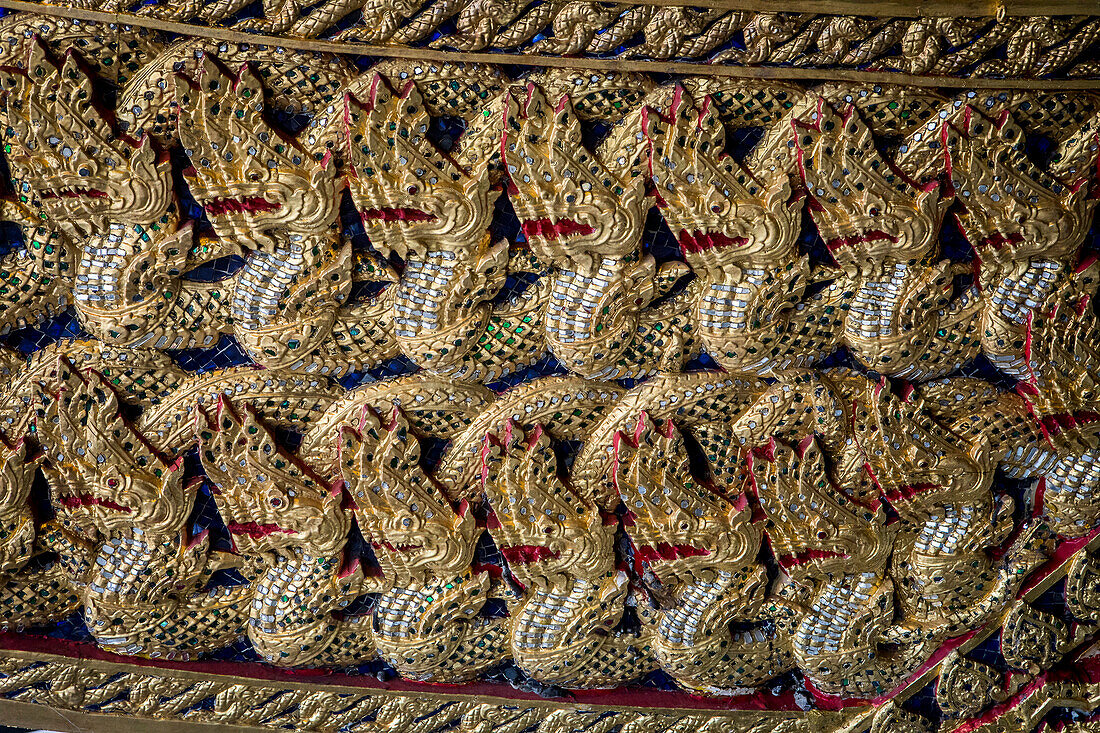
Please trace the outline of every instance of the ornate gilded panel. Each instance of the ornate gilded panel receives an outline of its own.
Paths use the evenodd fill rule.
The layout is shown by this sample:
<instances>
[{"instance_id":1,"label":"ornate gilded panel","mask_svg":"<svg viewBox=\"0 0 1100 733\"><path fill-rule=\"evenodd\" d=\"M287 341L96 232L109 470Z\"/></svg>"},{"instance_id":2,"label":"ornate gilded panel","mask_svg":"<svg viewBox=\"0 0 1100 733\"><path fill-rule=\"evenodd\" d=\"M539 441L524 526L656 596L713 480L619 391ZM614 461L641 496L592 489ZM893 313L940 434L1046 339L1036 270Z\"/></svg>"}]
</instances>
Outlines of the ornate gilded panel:
<instances>
[{"instance_id":1,"label":"ornate gilded panel","mask_svg":"<svg viewBox=\"0 0 1100 733\"><path fill-rule=\"evenodd\" d=\"M1100 14L1075 2L1055 2L1041 18L1020 4L978 9L932 2L928 16L870 16L858 1L808 2L800 13L731 0L690 7L665 3L361 2L5 3L0 23L0 120L5 186L0 192L0 711L17 723L71 730L134 724L157 731L206 722L251 729L499 733L1092 730L1100 691L1100 226Z\"/></svg>"}]
</instances>

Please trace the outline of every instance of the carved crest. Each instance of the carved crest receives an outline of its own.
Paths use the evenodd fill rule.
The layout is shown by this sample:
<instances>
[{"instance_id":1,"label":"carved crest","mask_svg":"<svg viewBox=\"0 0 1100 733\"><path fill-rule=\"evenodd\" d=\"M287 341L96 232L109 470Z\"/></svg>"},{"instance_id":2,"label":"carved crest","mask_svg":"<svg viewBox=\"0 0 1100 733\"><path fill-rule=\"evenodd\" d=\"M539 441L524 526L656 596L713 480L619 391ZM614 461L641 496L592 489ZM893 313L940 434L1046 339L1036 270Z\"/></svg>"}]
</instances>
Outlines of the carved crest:
<instances>
[{"instance_id":1,"label":"carved crest","mask_svg":"<svg viewBox=\"0 0 1100 733\"><path fill-rule=\"evenodd\" d=\"M469 131L458 139L461 150L452 155L439 149L428 136L430 120L426 103L411 80L396 92L381 75L375 74L345 95L345 152L350 191L374 246L384 252L393 251L403 257L430 249L461 250L474 246L485 236L500 190L490 186L489 163L494 153L490 141Z\"/></svg>"},{"instance_id":2,"label":"carved crest","mask_svg":"<svg viewBox=\"0 0 1100 733\"><path fill-rule=\"evenodd\" d=\"M726 136L717 101L705 95L696 105L683 87L676 86L667 108L646 108L642 115L642 127L650 146L649 168L659 208L676 237L686 258L713 278L735 273L729 266L745 262L779 267L792 258L798 236L802 201L793 191L794 157L787 151L788 168L778 166L768 157L777 153L768 149L740 162L726 152ZM768 141L785 150L783 139Z\"/></svg>"},{"instance_id":3,"label":"carved crest","mask_svg":"<svg viewBox=\"0 0 1100 733\"><path fill-rule=\"evenodd\" d=\"M420 468L420 445L401 410L394 405L389 415L379 416L367 405L360 412L356 423L342 425L337 436L339 470L354 506L353 510L364 536L371 544L386 579L392 583L405 583L437 574L443 575L459 573L468 568L472 559L477 532L473 513L465 502L454 508L434 480Z\"/></svg>"},{"instance_id":4,"label":"carved crest","mask_svg":"<svg viewBox=\"0 0 1100 733\"><path fill-rule=\"evenodd\" d=\"M716 571L735 568L754 558L758 549L760 534L751 523L744 502L738 504L722 496L691 474L683 436L671 420L656 422L642 411L631 432L619 432L614 437L614 483L628 511L624 523L634 545L635 560L645 563L662 582L692 582L712 577Z\"/></svg>"},{"instance_id":5,"label":"carved crest","mask_svg":"<svg viewBox=\"0 0 1100 733\"><path fill-rule=\"evenodd\" d=\"M937 176L944 170L944 161L923 153L934 139L934 132L920 126L899 145L899 158L893 160L883 154L853 103L837 112L824 98L818 98L816 108L808 117L793 121L799 168L809 201L808 207L829 250L842 265L866 267L887 258L914 263L922 259L934 245L942 218L951 199L943 196Z\"/></svg>"},{"instance_id":6,"label":"carved crest","mask_svg":"<svg viewBox=\"0 0 1100 733\"><path fill-rule=\"evenodd\" d=\"M596 579L606 576L614 567L613 543L616 523L614 518L605 518L593 503L581 496L558 475L556 458L548 435L541 424L526 432L510 419L502 431L485 435L482 453L482 488L493 512L489 520L489 531L507 561L513 574L524 584L544 585L563 582L570 578Z\"/></svg>"},{"instance_id":7,"label":"carved crest","mask_svg":"<svg viewBox=\"0 0 1100 733\"><path fill-rule=\"evenodd\" d=\"M113 125L113 114L100 106L99 95L78 54L71 50L59 63L42 42L32 42L25 69L0 68L0 81L6 96L6 140L10 146L9 161L14 175L27 189L19 192L48 216L50 221L76 237L104 230L107 220L136 224L150 223L163 216L172 200L169 163L147 136L135 141Z\"/></svg>"},{"instance_id":8,"label":"carved crest","mask_svg":"<svg viewBox=\"0 0 1100 733\"><path fill-rule=\"evenodd\" d=\"M621 257L635 250L645 221L646 199L644 178L633 160L615 158L608 160L588 150L582 140L580 123L568 95L552 100L536 85L529 83L525 89L513 89L508 97L501 143L510 188L509 194L525 235L533 251L548 262L570 263L572 269L591 271L600 257Z\"/></svg>"},{"instance_id":9,"label":"carved crest","mask_svg":"<svg viewBox=\"0 0 1100 733\"><path fill-rule=\"evenodd\" d=\"M216 486L215 499L238 550L245 554L260 554L295 547L320 556L332 555L343 545L350 527L350 517L343 507L341 489L281 446L254 407L248 404L235 405L228 396L220 395L212 411L199 408L195 426L203 468Z\"/></svg>"},{"instance_id":10,"label":"carved crest","mask_svg":"<svg viewBox=\"0 0 1100 733\"><path fill-rule=\"evenodd\" d=\"M264 84L253 69L245 64L233 75L210 55L206 53L195 77L177 74L174 82L179 108L178 135L192 166L184 173L192 194L203 207L217 234L246 248L271 249L275 247L273 230L284 229L302 234L326 229L337 217L339 179L329 154L314 155L293 138L272 126L265 118Z\"/></svg>"},{"instance_id":11,"label":"carved crest","mask_svg":"<svg viewBox=\"0 0 1100 733\"><path fill-rule=\"evenodd\" d=\"M153 535L173 535L181 530L194 502L194 491L183 483L183 458L169 458L153 447L121 413L119 400L113 388L94 369L82 372L62 357L58 361L55 379L39 389L43 410L35 424L48 459L43 468L49 481L54 504L67 522L89 535L134 527Z\"/></svg>"}]
</instances>

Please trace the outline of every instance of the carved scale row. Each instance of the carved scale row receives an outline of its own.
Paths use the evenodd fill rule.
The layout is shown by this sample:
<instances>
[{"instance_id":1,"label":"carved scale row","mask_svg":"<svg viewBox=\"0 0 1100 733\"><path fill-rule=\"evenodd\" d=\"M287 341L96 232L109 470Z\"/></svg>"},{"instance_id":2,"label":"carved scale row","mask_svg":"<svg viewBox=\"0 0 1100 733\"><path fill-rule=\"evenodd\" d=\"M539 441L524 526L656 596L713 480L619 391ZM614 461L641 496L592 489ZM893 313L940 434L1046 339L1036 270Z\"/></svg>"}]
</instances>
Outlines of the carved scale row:
<instances>
[{"instance_id":1,"label":"carved scale row","mask_svg":"<svg viewBox=\"0 0 1100 733\"><path fill-rule=\"evenodd\" d=\"M190 41L167 45L142 32L102 43L41 24L8 48L2 69L5 152L16 190L3 211L22 225L26 246L5 257L0 320L10 327L38 321L71 305L96 342L65 342L24 360L10 354L3 401L3 596L10 625L45 623L80 607L98 644L123 653L189 658L247 636L262 658L277 665L352 665L380 657L409 680L466 681L510 658L535 681L567 687L618 687L660 667L686 689L716 692L758 685L796 667L820 691L868 698L888 692L924 664L944 640L1011 616L1024 578L1047 559L1058 536L1083 537L1100 521L1095 290L1100 266L1081 251L1096 203L1098 99L1086 93L940 93L888 87L817 87L697 78L658 87L642 76L537 74L515 82L490 67L390 64L363 73L336 57ZM223 553L188 528L198 486L185 480L185 456L195 448L235 547ZM209 346L230 333L261 366L189 375L161 350ZM422 371L345 391L332 378L403 354ZM495 394L480 384L529 367L551 354L568 372ZM643 240L654 207L678 240L684 259L657 264ZM1043 484L1018 524L1013 499L993 484L994 472ZM949 214L978 256L966 264L943 258L939 233ZM523 243L494 239L493 218L505 197L520 219ZM234 254L245 264L228 278L207 284L187 273ZM354 248L338 216L347 195L371 245ZM41 469L56 518L35 520L29 498ZM444 147L428 133L437 117L462 118L457 144ZM824 242L824 263L801 251L800 236L807 215ZM981 355L1001 374L997 384L956 374ZM440 464L424 468L424 439L449 442ZM844 346L858 369L814 368ZM504 558L494 566L475 561L486 535ZM723 371L681 371L704 351ZM275 121L275 112L308 118L297 135ZM371 544L373 560L347 550L356 530ZM1091 620L1091 586L1082 579L1078 611ZM114 109L102 107L104 81L119 85ZM608 128L595 150L585 143L596 122ZM561 444L584 443L566 471ZM185 221L183 200L203 208L199 221ZM760 140L747 151L732 144L751 131ZM529 285L500 298L509 276ZM283 432L301 433L301 447L286 448ZM242 582L210 584L232 569ZM629 391L609 379L645 379Z\"/></svg>"},{"instance_id":2,"label":"carved scale row","mask_svg":"<svg viewBox=\"0 0 1100 733\"><path fill-rule=\"evenodd\" d=\"M224 333L233 335L260 365L333 375L378 365L402 354L424 370L459 381L488 382L552 356L567 370L592 379L635 378L675 370L704 351L726 369L768 374L807 367L844 346L866 370L920 382L948 375L981 353L1008 377L1042 383L1043 376L1023 354L1045 326L1038 304L1088 291L1096 270L1080 254L1095 206L1097 97L1086 93L963 93L950 98L920 90L887 87L802 89L776 84L694 78L659 87L632 75L543 75L516 85L491 68L391 66L357 74L334 57L313 60L284 50L255 53L252 67L228 46L218 59L190 40L159 51L142 35L129 55L104 68L127 67L115 110L103 109L80 52L56 57L42 40L18 43L4 76L7 160L18 193L4 211L23 226L27 246L5 258L0 324L20 326L73 304L86 331L112 345L181 349L213 346ZM684 260L656 263L643 239L654 206L678 241ZM949 214L977 255L966 263L944 259L938 236ZM219 282L198 282L187 273L231 254L245 257L245 266ZM523 244L494 238L494 213L504 196L520 220ZM354 248L338 216L345 193L361 219L371 248ZM428 130L439 115L459 118L465 130L449 150L440 149ZM824 261L811 261L799 240L806 212L823 241ZM266 113L307 113L307 127L291 138ZM584 146L585 120L611 125L596 151ZM761 139L739 157L726 153L732 139L752 131ZM1029 145L1038 136L1052 148L1043 164L1033 162ZM373 297L353 296L356 284L389 284ZM192 198L203 211L197 222L180 210ZM170 149L184 160L173 182ZM530 285L504 290L510 276Z\"/></svg>"},{"instance_id":3,"label":"carved scale row","mask_svg":"<svg viewBox=\"0 0 1100 733\"><path fill-rule=\"evenodd\" d=\"M187 659L219 649L246 635L263 660L283 666L354 666L379 657L410 680L467 681L509 659L539 683L575 688L620 686L661 668L686 688L707 693L752 688L797 667L822 692L869 697L884 694L917 670L944 641L989 623L1002 625L1005 659L1035 674L1084 637L1016 599L1028 574L1048 559L1060 533L1080 536L1100 521L1094 447L1085 428L1045 434L1021 397L963 377L934 381L899 396L883 383L843 369L787 375L776 381L716 371L661 375L631 389L571 376L548 376L499 394L418 373L344 390L329 379L249 366L189 375L159 351L112 349L96 342L66 341L12 363L4 410L3 497L4 607L9 628L64 618L80 605L97 644L120 653ZM189 522L203 477L190 480L186 457L195 448L233 547L219 550ZM1096 617L1096 564L1084 553L1067 580L1070 609L1087 629ZM1014 498L993 484L994 469L1046 482L1029 521L1013 523ZM46 522L32 512L32 489L40 468L55 515ZM423 439L448 442L441 461L426 469L421 454ZM558 460L558 444L582 441L568 471ZM357 530L372 548L366 555L348 542ZM303 436L296 451L285 447L286 430ZM230 570L240 582L211 582L217 572ZM498 554L479 552L491 540Z\"/></svg>"}]
</instances>

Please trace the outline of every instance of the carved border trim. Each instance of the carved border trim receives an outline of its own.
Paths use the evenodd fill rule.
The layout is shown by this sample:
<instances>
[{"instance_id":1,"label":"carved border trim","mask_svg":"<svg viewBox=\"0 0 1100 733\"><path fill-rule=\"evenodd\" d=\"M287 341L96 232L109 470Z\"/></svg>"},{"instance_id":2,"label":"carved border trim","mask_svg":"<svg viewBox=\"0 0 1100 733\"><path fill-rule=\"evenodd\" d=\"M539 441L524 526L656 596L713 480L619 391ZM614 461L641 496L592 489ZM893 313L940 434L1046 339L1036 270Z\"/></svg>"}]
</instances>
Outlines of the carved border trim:
<instances>
[{"instance_id":1,"label":"carved border trim","mask_svg":"<svg viewBox=\"0 0 1100 733\"><path fill-rule=\"evenodd\" d=\"M877 2L870 0L800 0L795 8L777 7L775 0L692 0L689 7L754 12L796 12L806 14L826 14L908 18L957 17L1024 17L1037 15L1034 0L885 0ZM1042 5L1043 16L1094 15L1097 7L1092 0L1049 0ZM677 0L630 0L631 4L665 7L680 7L686 4Z\"/></svg>"},{"instance_id":2,"label":"carved border trim","mask_svg":"<svg viewBox=\"0 0 1100 733\"><path fill-rule=\"evenodd\" d=\"M1071 562L1080 554L1096 551L1100 546L1100 529L1095 529L1088 536L1074 540L1062 542L1055 551L1055 556L1044 566L1034 571L1024 585L1017 598L1026 602L1035 601L1046 591L1066 576ZM873 702L881 703L891 699L902 702L919 691L939 675L943 659L949 651L957 650L961 655L975 648L1002 628L1004 615L956 641L955 645L948 643L943 646L921 672L911 678L899 689Z\"/></svg>"},{"instance_id":3,"label":"carved border trim","mask_svg":"<svg viewBox=\"0 0 1100 733\"><path fill-rule=\"evenodd\" d=\"M259 44L307 51L414 60L498 64L532 67L547 67L756 79L770 79L809 82L885 83L938 88L1089 90L1100 89L1100 78L1077 78L1059 79L929 76L895 72L864 71L840 68L813 68L748 66L682 61L667 61L556 55L507 51L486 52L454 51L399 45L387 46L289 36L273 36L193 23L167 20L130 13L112 12L53 5L25 0L0 0L0 8L75 19L141 27L187 36L202 37L229 42ZM671 7L681 7L658 0L639 0L639 4L653 4Z\"/></svg>"},{"instance_id":4,"label":"carved border trim","mask_svg":"<svg viewBox=\"0 0 1100 733\"><path fill-rule=\"evenodd\" d=\"M209 664L141 660L125 661L87 644L9 635L0 642L26 647L0 649L0 718L15 724L78 731L116 732L120 717L135 721L135 733L163 733L191 730L199 723L215 723L222 729L264 731L290 725L297 731L329 731L350 723L349 710L363 717L394 716L388 725L378 725L377 730L405 730L409 723L438 715L440 724L425 727L433 730L460 716L475 715L498 721L503 716L532 715L532 733L563 733L580 720L601 721L602 726L615 727L632 723L641 731L702 727L708 720L721 720L720 729L729 733L768 730L786 720L800 725L792 730L856 733L870 728L877 706L855 706L832 711L725 709L718 707L644 707L608 696L607 703L514 697L490 694L481 686L462 692L404 682L385 685L364 677L361 684L342 684L340 675L325 676L330 682L291 681L290 674L254 665L229 664L225 673L207 671ZM1028 731L1056 704L1089 710L1100 704L1100 658L1086 651L1071 658L1062 668L1040 674L1010 698L952 733ZM1037 572L1019 598L1032 600L1064 576L1073 557L1100 546L1100 530L1085 539L1064 543L1048 565ZM943 655L939 653L924 670L888 698L901 703L937 675ZM997 630L1000 625L994 621L951 647L965 653ZM244 667L254 667L258 674L242 673Z\"/></svg>"},{"instance_id":5,"label":"carved border trim","mask_svg":"<svg viewBox=\"0 0 1100 733\"><path fill-rule=\"evenodd\" d=\"M117 714L101 714L71 710L64 710L33 703L0 699L0 716L5 724L34 730L71 731L75 733L117 733L121 722ZM201 721L159 720L144 718L130 718L124 722L130 733L201 733L228 730L255 733L265 733L271 729L252 726L229 726L219 723L206 723Z\"/></svg>"},{"instance_id":6,"label":"carved border trim","mask_svg":"<svg viewBox=\"0 0 1100 733\"><path fill-rule=\"evenodd\" d=\"M212 674L145 663L141 665L34 651L2 650L0 654L0 717L8 723L50 727L54 729L118 731L120 717L135 721L137 732L189 730L197 723L217 724L220 729L259 731L286 728L304 731L332 731L360 720L374 720L378 730L405 730L414 720L422 730L434 730L470 716L497 722L531 715L527 730L551 733L574 729L563 722L599 718L603 728L634 722L642 730L663 730L676 724L702 725L706 720L721 719L723 731L751 730L765 723L769 729L785 721L799 721L813 731L835 730L851 720L854 711L774 711L629 707L550 700L520 700L476 694L466 695L419 690L414 692Z\"/></svg>"},{"instance_id":7,"label":"carved border trim","mask_svg":"<svg viewBox=\"0 0 1100 733\"><path fill-rule=\"evenodd\" d=\"M708 720L722 718L721 731L770 730L784 721L800 721L806 731L853 731L863 729L866 719L851 709L839 712L815 710L807 713L743 710L630 709L549 701L519 701L481 696L460 696L429 692L407 693L342 686L254 679L39 653L7 650L0 653L0 717L9 724L64 730L116 732L122 718L133 733L162 733L201 730L267 731L271 730L330 731L353 725L359 720L372 721L376 730L404 730L415 721L418 730L435 730L457 722L471 725L478 720L505 721L531 715L531 732L563 733L599 720L601 730L632 724L631 729L654 731L702 726ZM1008 701L952 729L952 733L987 733L1031 730L1052 707L1063 706L1093 711L1100 702L1100 658L1091 657L1039 676Z\"/></svg>"}]
</instances>

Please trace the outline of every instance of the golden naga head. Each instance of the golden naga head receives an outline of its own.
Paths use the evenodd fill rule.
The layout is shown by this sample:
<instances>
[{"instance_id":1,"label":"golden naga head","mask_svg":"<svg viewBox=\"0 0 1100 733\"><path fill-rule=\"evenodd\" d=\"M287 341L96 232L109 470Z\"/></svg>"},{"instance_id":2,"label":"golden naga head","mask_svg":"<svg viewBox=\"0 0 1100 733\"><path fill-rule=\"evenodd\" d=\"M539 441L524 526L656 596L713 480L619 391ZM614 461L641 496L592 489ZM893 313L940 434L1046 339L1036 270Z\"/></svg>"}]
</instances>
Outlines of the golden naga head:
<instances>
[{"instance_id":1,"label":"golden naga head","mask_svg":"<svg viewBox=\"0 0 1100 733\"><path fill-rule=\"evenodd\" d=\"M493 513L489 519L489 531L517 580L524 585L547 586L572 578L594 579L606 576L614 567L613 545L617 521L605 518L594 504L578 493L559 476L553 447L543 427L539 424L527 433L510 419L501 433L486 433L482 453L482 488Z\"/></svg>"},{"instance_id":2,"label":"golden naga head","mask_svg":"<svg viewBox=\"0 0 1100 733\"><path fill-rule=\"evenodd\" d=\"M766 529L774 554L780 564L791 577L826 576L831 574L880 570L888 560L893 543L893 533L887 529L885 511L880 503L861 503L833 483L826 468L822 450L816 438L810 434L793 447L775 440L748 453L750 480L767 518Z\"/></svg>"},{"instance_id":3,"label":"golden naga head","mask_svg":"<svg viewBox=\"0 0 1100 733\"><path fill-rule=\"evenodd\" d=\"M366 405L355 422L340 426L337 437L339 471L353 503L352 508L365 539L371 543L384 575L391 583L426 582L428 578L458 574L468 569L473 557L478 532L473 514L464 500L455 509L435 481L420 467L420 445L403 413L396 407L384 419Z\"/></svg>"},{"instance_id":4,"label":"golden naga head","mask_svg":"<svg viewBox=\"0 0 1100 733\"><path fill-rule=\"evenodd\" d=\"M932 505L945 502L974 504L988 501L994 470L987 443L979 441L973 446L940 424L925 409L910 389L901 397L890 392L884 381L876 382L853 375L832 374L832 380L850 413L852 440L862 461L862 469L879 495L891 503L904 520L920 520ZM970 414L971 407L959 404L960 418Z\"/></svg>"},{"instance_id":5,"label":"golden naga head","mask_svg":"<svg viewBox=\"0 0 1100 733\"><path fill-rule=\"evenodd\" d=\"M113 388L98 372L90 369L82 373L62 356L58 362L55 381L38 389L44 407L36 420L36 431L47 455L43 468L49 483L53 502L65 524L88 536L136 527L149 535L161 536L174 535L182 530L194 502L194 488L184 484L183 457L164 456L121 414L119 400Z\"/></svg>"},{"instance_id":6,"label":"golden naga head","mask_svg":"<svg viewBox=\"0 0 1100 733\"><path fill-rule=\"evenodd\" d=\"M552 101L533 82L524 89L514 89L507 95L501 138L502 151L510 187L510 198L531 248L538 257L574 270L592 271L603 257L623 257L638 250L648 208L644 177L635 156L607 147L607 158L589 151L583 144L580 124L568 95Z\"/></svg>"},{"instance_id":7,"label":"golden naga head","mask_svg":"<svg viewBox=\"0 0 1100 733\"><path fill-rule=\"evenodd\" d=\"M683 435L671 420L653 420L643 410L631 432L618 431L614 437L613 481L628 512L624 521L627 532L633 542L635 559L644 562L661 581L667 583L691 583L712 578L717 571L736 568L755 558L759 548L760 534L750 520L750 514L744 502L732 502L692 476Z\"/></svg>"},{"instance_id":8,"label":"golden naga head","mask_svg":"<svg viewBox=\"0 0 1100 733\"><path fill-rule=\"evenodd\" d=\"M381 251L393 251L402 257L432 249L459 250L477 246L487 231L500 190L490 185L489 163L495 152L490 135L462 134L454 154L443 151L427 136L431 122L425 101L411 80L398 92L377 72L344 96L345 113L342 121L349 189L373 245Z\"/></svg>"},{"instance_id":9,"label":"golden naga head","mask_svg":"<svg viewBox=\"0 0 1100 733\"><path fill-rule=\"evenodd\" d=\"M1055 163L1048 174L1027 157L1025 134L1006 108L993 118L966 104L943 122L941 133L956 198L963 206L957 216L960 227L984 263L1040 257L1053 260L1066 259L1079 248L1091 224L1091 210L1098 200L1090 194L1096 175L1097 146L1094 132L1069 136L1054 154Z\"/></svg>"},{"instance_id":10,"label":"golden naga head","mask_svg":"<svg viewBox=\"0 0 1100 733\"><path fill-rule=\"evenodd\" d=\"M271 230L282 229L302 234L323 231L335 221L338 212L340 180L330 153L314 155L295 140L272 126L265 118L264 86L255 70L243 64L234 76L209 55L205 55L195 77L177 73L174 78L179 110L178 135L192 166L183 172L193 197L202 205L217 235L246 248L272 249L275 245Z\"/></svg>"},{"instance_id":11,"label":"golden naga head","mask_svg":"<svg viewBox=\"0 0 1100 733\"><path fill-rule=\"evenodd\" d=\"M246 403L238 407L221 394L212 414L199 406L195 426L202 465L215 487L214 498L238 551L246 555L258 555L294 548L318 557L332 556L344 546L350 527L350 514L344 508L341 487L330 483L280 444L252 406Z\"/></svg>"},{"instance_id":12,"label":"golden naga head","mask_svg":"<svg viewBox=\"0 0 1100 733\"><path fill-rule=\"evenodd\" d=\"M852 103L838 113L824 98L818 98L815 110L792 122L800 173L807 192L809 210L831 254L842 265L856 266L880 261L885 257L915 264L935 247L943 216L951 199L942 195L939 176L943 171L943 158L923 154L935 135L921 126L902 142L897 159L885 156L877 146L871 130Z\"/></svg>"},{"instance_id":13,"label":"golden naga head","mask_svg":"<svg viewBox=\"0 0 1100 733\"><path fill-rule=\"evenodd\" d=\"M71 51L58 63L39 39L32 43L26 69L0 67L0 83L6 99L6 150L19 197L27 204L39 207L51 222L76 237L104 230L108 221L139 225L155 221L164 215L172 200L169 159L155 148L150 137L135 140L114 127L112 114L99 105L92 81L77 53Z\"/></svg>"},{"instance_id":14,"label":"golden naga head","mask_svg":"<svg viewBox=\"0 0 1100 733\"><path fill-rule=\"evenodd\" d=\"M696 105L682 86L676 85L667 108L645 107L640 118L642 132L649 142L649 169L658 205L687 258L694 264L721 272L724 266L746 263L776 265L790 260L795 255L800 227L801 199L795 195L790 181L794 170L794 156L786 152L786 140L765 141L765 149L739 162L726 152L726 132L714 99L707 94ZM788 168L778 166L773 158L787 154Z\"/></svg>"},{"instance_id":15,"label":"golden naga head","mask_svg":"<svg viewBox=\"0 0 1100 733\"><path fill-rule=\"evenodd\" d=\"M0 572L11 572L23 566L30 558L34 549L36 525L29 499L41 455L31 449L23 436L28 432L32 412L28 410L7 432L0 432ZM13 439L8 435L19 436Z\"/></svg>"}]
</instances>

